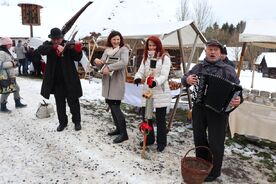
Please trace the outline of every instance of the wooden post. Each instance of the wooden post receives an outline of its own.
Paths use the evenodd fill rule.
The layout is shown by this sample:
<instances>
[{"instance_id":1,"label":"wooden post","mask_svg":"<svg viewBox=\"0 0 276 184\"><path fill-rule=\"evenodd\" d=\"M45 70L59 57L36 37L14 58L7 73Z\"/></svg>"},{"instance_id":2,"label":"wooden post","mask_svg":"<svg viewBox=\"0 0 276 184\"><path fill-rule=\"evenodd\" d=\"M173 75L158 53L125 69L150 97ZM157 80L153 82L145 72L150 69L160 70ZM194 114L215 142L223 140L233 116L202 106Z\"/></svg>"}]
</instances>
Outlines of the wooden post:
<instances>
[{"instance_id":1,"label":"wooden post","mask_svg":"<svg viewBox=\"0 0 276 184\"><path fill-rule=\"evenodd\" d=\"M242 50L240 58L238 65L237 75L239 79L240 76L240 72L243 66L243 62L246 49L247 44L248 43L244 42L242 48Z\"/></svg>"},{"instance_id":2,"label":"wooden post","mask_svg":"<svg viewBox=\"0 0 276 184\"><path fill-rule=\"evenodd\" d=\"M30 36L32 39L33 35L33 26L34 25L30 24Z\"/></svg>"},{"instance_id":3,"label":"wooden post","mask_svg":"<svg viewBox=\"0 0 276 184\"><path fill-rule=\"evenodd\" d=\"M254 79L256 64L255 66L256 59L255 57L252 63L252 75L251 88L253 88L254 84Z\"/></svg>"},{"instance_id":4,"label":"wooden post","mask_svg":"<svg viewBox=\"0 0 276 184\"><path fill-rule=\"evenodd\" d=\"M177 34L179 45L180 52L181 56L182 60L181 58L182 68L183 66L182 70L183 74L186 72L186 68L184 58L184 56L183 43L180 30L177 30Z\"/></svg>"},{"instance_id":5,"label":"wooden post","mask_svg":"<svg viewBox=\"0 0 276 184\"><path fill-rule=\"evenodd\" d=\"M197 40L198 40L199 35L197 34L193 44L193 47L191 53L189 57L188 63L186 69L187 70L189 70L191 63L195 53Z\"/></svg>"}]
</instances>

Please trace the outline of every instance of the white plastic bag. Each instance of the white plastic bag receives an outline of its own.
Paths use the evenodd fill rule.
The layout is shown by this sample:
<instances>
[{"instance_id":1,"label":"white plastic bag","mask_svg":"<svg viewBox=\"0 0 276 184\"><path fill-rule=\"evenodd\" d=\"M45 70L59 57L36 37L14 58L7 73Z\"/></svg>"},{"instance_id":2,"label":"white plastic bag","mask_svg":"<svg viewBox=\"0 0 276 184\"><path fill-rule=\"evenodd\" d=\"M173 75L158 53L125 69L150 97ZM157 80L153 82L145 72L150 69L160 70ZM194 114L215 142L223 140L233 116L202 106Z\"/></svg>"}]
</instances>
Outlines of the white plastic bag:
<instances>
[{"instance_id":1,"label":"white plastic bag","mask_svg":"<svg viewBox=\"0 0 276 184\"><path fill-rule=\"evenodd\" d=\"M54 109L52 104L48 103L46 103L43 99L43 103L40 102L38 108L36 112L36 117L42 119L47 118L51 116L51 114L54 114Z\"/></svg>"}]
</instances>

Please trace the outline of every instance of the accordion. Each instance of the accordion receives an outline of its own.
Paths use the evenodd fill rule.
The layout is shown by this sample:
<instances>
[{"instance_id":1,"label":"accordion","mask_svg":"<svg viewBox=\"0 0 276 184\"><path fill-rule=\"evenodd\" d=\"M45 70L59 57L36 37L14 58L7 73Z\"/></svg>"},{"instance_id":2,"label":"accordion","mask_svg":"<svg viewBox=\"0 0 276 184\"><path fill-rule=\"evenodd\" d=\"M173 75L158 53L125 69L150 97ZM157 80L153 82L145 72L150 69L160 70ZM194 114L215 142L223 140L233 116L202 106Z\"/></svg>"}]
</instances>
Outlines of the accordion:
<instances>
[{"instance_id":1,"label":"accordion","mask_svg":"<svg viewBox=\"0 0 276 184\"><path fill-rule=\"evenodd\" d=\"M242 87L239 85L234 83L215 75L206 74L202 74L198 76L198 81L197 85L194 86L194 90L192 92L192 99L194 104L200 104L206 106L206 107L211 109L218 113L229 113L235 109L237 107L233 107L229 106L229 104L233 97L239 96L242 91Z\"/></svg>"}]
</instances>

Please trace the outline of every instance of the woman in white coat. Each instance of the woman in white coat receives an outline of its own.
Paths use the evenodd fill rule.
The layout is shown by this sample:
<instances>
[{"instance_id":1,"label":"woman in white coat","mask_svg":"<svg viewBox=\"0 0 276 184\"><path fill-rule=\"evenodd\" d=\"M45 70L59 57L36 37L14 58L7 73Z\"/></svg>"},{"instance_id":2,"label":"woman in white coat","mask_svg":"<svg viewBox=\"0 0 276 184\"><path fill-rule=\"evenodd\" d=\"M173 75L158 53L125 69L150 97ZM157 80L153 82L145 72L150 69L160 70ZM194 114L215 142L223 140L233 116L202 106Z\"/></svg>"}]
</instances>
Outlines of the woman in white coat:
<instances>
[{"instance_id":1,"label":"woman in white coat","mask_svg":"<svg viewBox=\"0 0 276 184\"><path fill-rule=\"evenodd\" d=\"M150 66L150 60L154 58L157 60L156 64L156 68L154 71L153 81L149 83L146 81L143 87L143 93L151 89L153 96L152 95L154 108L156 109L156 114L157 136L157 151L162 152L165 148L167 144L166 127L166 118L165 120L167 106L170 106L171 98L169 86L168 81L169 71L170 73L171 62L170 57L165 52L162 45L160 39L154 36L152 36L147 39L144 51L144 56L138 71L135 75L134 83L138 85L143 81L147 80L147 77L153 72ZM146 144L151 145L155 143L155 138L154 131L151 131L148 135ZM142 110L143 114L143 120L145 115L145 105L147 99L143 98L143 106ZM148 120L149 125L151 126L153 130L152 120ZM142 147L143 142L139 143Z\"/></svg>"}]
</instances>

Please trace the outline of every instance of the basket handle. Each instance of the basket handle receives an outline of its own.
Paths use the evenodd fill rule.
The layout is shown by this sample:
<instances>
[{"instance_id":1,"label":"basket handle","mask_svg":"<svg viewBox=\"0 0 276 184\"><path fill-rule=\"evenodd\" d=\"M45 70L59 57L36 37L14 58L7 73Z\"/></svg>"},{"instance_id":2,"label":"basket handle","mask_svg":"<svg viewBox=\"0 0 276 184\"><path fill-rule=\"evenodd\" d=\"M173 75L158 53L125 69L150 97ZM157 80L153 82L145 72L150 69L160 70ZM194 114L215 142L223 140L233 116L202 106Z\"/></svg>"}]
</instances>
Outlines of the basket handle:
<instances>
[{"instance_id":1,"label":"basket handle","mask_svg":"<svg viewBox=\"0 0 276 184\"><path fill-rule=\"evenodd\" d=\"M199 148L204 148L208 150L211 156L211 163L213 163L213 155L209 147L203 146L197 146L193 148L192 148L186 152L185 156L183 157L186 158L186 157L190 151L195 150Z\"/></svg>"}]
</instances>

